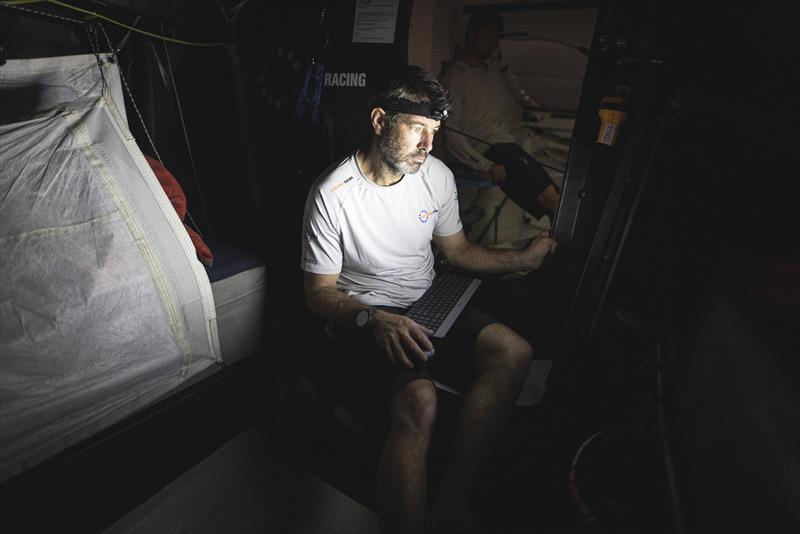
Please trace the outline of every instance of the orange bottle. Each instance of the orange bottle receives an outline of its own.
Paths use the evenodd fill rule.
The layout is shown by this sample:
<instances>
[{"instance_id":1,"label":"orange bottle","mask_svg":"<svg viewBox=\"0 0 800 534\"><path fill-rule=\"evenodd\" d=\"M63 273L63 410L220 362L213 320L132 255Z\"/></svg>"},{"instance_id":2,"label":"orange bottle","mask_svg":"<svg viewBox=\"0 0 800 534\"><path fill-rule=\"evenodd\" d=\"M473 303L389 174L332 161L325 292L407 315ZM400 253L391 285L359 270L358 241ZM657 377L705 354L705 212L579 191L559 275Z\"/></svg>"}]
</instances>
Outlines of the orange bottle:
<instances>
[{"instance_id":1,"label":"orange bottle","mask_svg":"<svg viewBox=\"0 0 800 534\"><path fill-rule=\"evenodd\" d=\"M601 122L596 142L602 144L609 146L614 146L618 138L620 129L627 115L624 109L628 99L618 96L607 96L602 99L601 107L598 112Z\"/></svg>"}]
</instances>

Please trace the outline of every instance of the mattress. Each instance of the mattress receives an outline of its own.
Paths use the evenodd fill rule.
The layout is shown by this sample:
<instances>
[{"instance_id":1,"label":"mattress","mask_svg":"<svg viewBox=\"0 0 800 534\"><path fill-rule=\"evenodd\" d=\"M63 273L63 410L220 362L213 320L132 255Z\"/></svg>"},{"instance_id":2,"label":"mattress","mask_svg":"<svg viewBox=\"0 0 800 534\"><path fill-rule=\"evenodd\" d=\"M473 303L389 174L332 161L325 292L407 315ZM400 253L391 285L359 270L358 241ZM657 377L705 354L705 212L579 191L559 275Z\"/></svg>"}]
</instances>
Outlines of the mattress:
<instances>
[{"instance_id":1,"label":"mattress","mask_svg":"<svg viewBox=\"0 0 800 534\"><path fill-rule=\"evenodd\" d=\"M184 382L155 401L158 402L201 381L218 372L225 366L229 366L251 355L256 355L263 346L268 325L268 317L266 305L267 295L267 273L265 265L255 254L246 250L212 238L204 238L214 256L213 267L206 269L211 285L216 312L218 336L222 357L218 365L210 366Z\"/></svg>"},{"instance_id":2,"label":"mattress","mask_svg":"<svg viewBox=\"0 0 800 534\"><path fill-rule=\"evenodd\" d=\"M207 238L206 242L213 253L213 267L205 267L211 284L217 316L221 350L224 364L231 364L260 348L266 328L267 315L266 310L266 269L259 257L246 249L214 238Z\"/></svg>"},{"instance_id":3,"label":"mattress","mask_svg":"<svg viewBox=\"0 0 800 534\"><path fill-rule=\"evenodd\" d=\"M217 316L217 323L221 350L225 364L231 364L258 350L262 345L267 324L266 301L266 268L262 265L257 265L211 283Z\"/></svg>"}]
</instances>

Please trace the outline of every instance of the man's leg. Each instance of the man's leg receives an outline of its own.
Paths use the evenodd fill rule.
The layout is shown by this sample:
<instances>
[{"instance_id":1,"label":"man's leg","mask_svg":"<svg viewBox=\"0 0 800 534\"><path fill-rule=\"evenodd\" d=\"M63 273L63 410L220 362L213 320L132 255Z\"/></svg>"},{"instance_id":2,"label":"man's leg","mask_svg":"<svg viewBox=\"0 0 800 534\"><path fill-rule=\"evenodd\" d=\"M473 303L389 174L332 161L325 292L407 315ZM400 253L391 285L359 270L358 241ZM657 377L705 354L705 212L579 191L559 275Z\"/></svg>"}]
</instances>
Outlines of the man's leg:
<instances>
[{"instance_id":1,"label":"man's leg","mask_svg":"<svg viewBox=\"0 0 800 534\"><path fill-rule=\"evenodd\" d=\"M546 214L552 217L558 205L560 193L547 172L541 164L516 144L508 143L494 145L484 153L486 157L503 165L506 169L506 181L499 186L511 199L526 211L538 218Z\"/></svg>"},{"instance_id":2,"label":"man's leg","mask_svg":"<svg viewBox=\"0 0 800 534\"><path fill-rule=\"evenodd\" d=\"M554 184L550 184L537 196L538 203L550 217L552 217L558 206L560 196Z\"/></svg>"},{"instance_id":3,"label":"man's leg","mask_svg":"<svg viewBox=\"0 0 800 534\"><path fill-rule=\"evenodd\" d=\"M504 325L494 323L484 327L476 340L477 378L464 395L455 430L453 451L445 471L435 504L432 525L435 531L447 532L464 525L467 521L468 500L486 456L509 416L527 375L533 354L532 348L528 342Z\"/></svg>"},{"instance_id":4,"label":"man's leg","mask_svg":"<svg viewBox=\"0 0 800 534\"><path fill-rule=\"evenodd\" d=\"M426 499L427 455L436 413L436 394L434 384L428 379L418 379L409 382L395 394L390 406L391 424L388 437L381 456L379 470L378 504L383 532L420 533L424 531Z\"/></svg>"}]
</instances>

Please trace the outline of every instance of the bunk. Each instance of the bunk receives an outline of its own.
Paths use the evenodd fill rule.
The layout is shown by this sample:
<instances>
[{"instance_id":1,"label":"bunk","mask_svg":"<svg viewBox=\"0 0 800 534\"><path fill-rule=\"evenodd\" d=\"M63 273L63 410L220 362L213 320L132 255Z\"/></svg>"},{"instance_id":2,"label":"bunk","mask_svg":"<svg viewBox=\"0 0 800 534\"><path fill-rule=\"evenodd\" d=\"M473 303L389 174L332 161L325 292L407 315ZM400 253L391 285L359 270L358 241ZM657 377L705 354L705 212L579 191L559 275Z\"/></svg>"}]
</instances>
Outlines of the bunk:
<instances>
[{"instance_id":1,"label":"bunk","mask_svg":"<svg viewBox=\"0 0 800 534\"><path fill-rule=\"evenodd\" d=\"M89 55L13 60L0 67L0 182L0 253L3 275L0 279L0 481L11 479L193 384L256 352L264 340L266 268L257 256L221 242L208 240L216 259L211 267L204 266L184 225L129 130L118 68L111 55Z\"/></svg>"}]
</instances>

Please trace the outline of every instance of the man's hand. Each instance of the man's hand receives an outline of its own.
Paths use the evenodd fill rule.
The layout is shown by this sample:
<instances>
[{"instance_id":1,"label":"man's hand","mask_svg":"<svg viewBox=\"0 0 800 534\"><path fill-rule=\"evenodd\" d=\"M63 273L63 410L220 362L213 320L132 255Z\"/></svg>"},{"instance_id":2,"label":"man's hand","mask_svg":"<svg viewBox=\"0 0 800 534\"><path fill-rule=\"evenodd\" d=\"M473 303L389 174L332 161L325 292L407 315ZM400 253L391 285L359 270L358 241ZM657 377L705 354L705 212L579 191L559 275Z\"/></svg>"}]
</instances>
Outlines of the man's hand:
<instances>
[{"instance_id":1,"label":"man's hand","mask_svg":"<svg viewBox=\"0 0 800 534\"><path fill-rule=\"evenodd\" d=\"M491 179L494 183L499 185L505 182L506 178L506 171L505 167L501 164L497 163L492 163L489 169L489 172Z\"/></svg>"},{"instance_id":2,"label":"man's hand","mask_svg":"<svg viewBox=\"0 0 800 534\"><path fill-rule=\"evenodd\" d=\"M377 310L373 320L373 332L377 342L391 362L410 368L415 367L409 356L421 362L425 362L427 358L424 352L432 350L433 346L428 336L433 332L405 316Z\"/></svg>"},{"instance_id":3,"label":"man's hand","mask_svg":"<svg viewBox=\"0 0 800 534\"><path fill-rule=\"evenodd\" d=\"M525 250L530 254L531 268L536 269L541 265L545 257L556 250L558 243L550 237L545 235L540 235L531 241L531 242Z\"/></svg>"}]
</instances>

